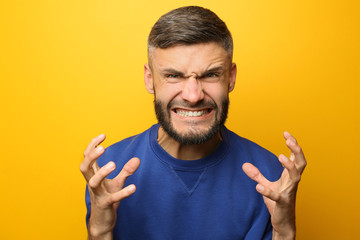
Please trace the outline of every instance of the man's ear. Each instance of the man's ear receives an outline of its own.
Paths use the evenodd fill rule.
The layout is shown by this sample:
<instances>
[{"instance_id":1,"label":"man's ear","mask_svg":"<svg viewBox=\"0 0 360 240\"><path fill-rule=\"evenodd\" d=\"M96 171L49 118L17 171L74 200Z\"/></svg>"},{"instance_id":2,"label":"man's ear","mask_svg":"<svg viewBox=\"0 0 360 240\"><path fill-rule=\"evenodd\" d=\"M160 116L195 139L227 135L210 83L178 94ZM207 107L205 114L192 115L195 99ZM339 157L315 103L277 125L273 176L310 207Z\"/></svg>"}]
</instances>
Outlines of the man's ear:
<instances>
[{"instance_id":1,"label":"man's ear","mask_svg":"<svg viewBox=\"0 0 360 240\"><path fill-rule=\"evenodd\" d=\"M230 75L229 80L230 80L229 83L229 92L233 91L234 87L235 87L236 77L237 71L237 67L235 63L232 63Z\"/></svg>"},{"instance_id":2,"label":"man's ear","mask_svg":"<svg viewBox=\"0 0 360 240\"><path fill-rule=\"evenodd\" d=\"M147 90L150 94L154 94L153 78L152 73L150 67L148 63L147 62L144 66L144 78L145 86Z\"/></svg>"}]
</instances>

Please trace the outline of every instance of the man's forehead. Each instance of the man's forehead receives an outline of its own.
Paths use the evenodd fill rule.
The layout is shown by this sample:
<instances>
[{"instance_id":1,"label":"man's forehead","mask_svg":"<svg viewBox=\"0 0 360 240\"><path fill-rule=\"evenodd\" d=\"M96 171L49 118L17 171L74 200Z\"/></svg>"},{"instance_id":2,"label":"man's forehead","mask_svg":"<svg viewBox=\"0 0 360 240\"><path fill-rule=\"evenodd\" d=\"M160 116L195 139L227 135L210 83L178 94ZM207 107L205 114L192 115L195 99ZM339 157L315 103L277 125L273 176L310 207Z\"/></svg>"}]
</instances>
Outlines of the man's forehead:
<instances>
[{"instance_id":1,"label":"man's forehead","mask_svg":"<svg viewBox=\"0 0 360 240\"><path fill-rule=\"evenodd\" d=\"M206 71L212 68L227 68L231 64L231 60L226 51L222 46L216 43L200 43L202 44L184 45L180 45L171 47L164 49L156 48L149 50L149 60L153 68L159 71L163 71L168 69L172 69L186 73L189 71Z\"/></svg>"}]
</instances>

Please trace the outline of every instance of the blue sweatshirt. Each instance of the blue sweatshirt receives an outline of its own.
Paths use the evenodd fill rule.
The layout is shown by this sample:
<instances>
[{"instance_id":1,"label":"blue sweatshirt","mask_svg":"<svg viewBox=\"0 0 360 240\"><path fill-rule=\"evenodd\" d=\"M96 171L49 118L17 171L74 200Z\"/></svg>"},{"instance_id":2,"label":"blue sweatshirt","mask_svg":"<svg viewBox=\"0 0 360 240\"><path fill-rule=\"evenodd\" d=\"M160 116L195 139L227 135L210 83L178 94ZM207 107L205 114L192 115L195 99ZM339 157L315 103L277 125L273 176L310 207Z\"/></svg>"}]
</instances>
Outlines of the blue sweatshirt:
<instances>
[{"instance_id":1,"label":"blue sweatshirt","mask_svg":"<svg viewBox=\"0 0 360 240\"><path fill-rule=\"evenodd\" d=\"M120 171L125 163L133 157L138 157L141 162L139 169L127 179L126 185L135 184L138 190L131 196L121 201L120 205L117 211L117 220L114 232L114 239L131 240L200 240L255 239L271 239L272 231L270 216L261 196L255 189L256 183L247 177L242 170L242 163L249 162L257 166L264 176L271 181L277 180L280 176L283 169L276 156L254 143L235 134L224 127L221 132L223 140L211 154L199 160L189 161L180 160L172 157L157 143L157 136L159 125L157 124L141 134L123 140L107 148L98 161L100 167L111 161L115 161L117 168L108 178L114 178ZM87 223L90 215L91 205L88 190L86 189Z\"/></svg>"}]
</instances>

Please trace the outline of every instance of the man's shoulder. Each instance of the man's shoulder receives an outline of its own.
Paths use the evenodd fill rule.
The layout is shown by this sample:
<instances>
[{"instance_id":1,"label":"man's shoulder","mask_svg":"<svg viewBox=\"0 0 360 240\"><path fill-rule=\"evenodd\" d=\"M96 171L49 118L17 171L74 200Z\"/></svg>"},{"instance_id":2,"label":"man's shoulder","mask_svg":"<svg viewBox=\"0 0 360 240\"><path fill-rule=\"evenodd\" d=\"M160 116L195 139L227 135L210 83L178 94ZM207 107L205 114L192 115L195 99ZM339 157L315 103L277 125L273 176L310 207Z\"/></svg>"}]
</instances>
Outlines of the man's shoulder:
<instances>
[{"instance_id":1,"label":"man's shoulder","mask_svg":"<svg viewBox=\"0 0 360 240\"><path fill-rule=\"evenodd\" d=\"M236 133L230 130L225 128L225 130L227 133L228 141L230 145L230 146L243 149L249 151L258 153L262 153L267 154L274 155L273 153L256 143L244 137L240 136Z\"/></svg>"},{"instance_id":2,"label":"man's shoulder","mask_svg":"<svg viewBox=\"0 0 360 240\"><path fill-rule=\"evenodd\" d=\"M106 150L110 151L114 151L123 150L129 147L130 146L136 146L139 144L146 143L144 142L149 142L150 133L158 126L156 125L154 125L149 128L141 133L125 138L113 144L106 148Z\"/></svg>"},{"instance_id":3,"label":"man's shoulder","mask_svg":"<svg viewBox=\"0 0 360 240\"><path fill-rule=\"evenodd\" d=\"M123 159L128 160L132 157L135 157L137 152L141 151L145 151L147 146L149 146L150 136L151 133L157 125L153 125L153 126L141 133L126 138L113 144L106 148L104 153L98 160L99 166L105 165L108 161L113 161L116 163L123 160Z\"/></svg>"},{"instance_id":4,"label":"man's shoulder","mask_svg":"<svg viewBox=\"0 0 360 240\"><path fill-rule=\"evenodd\" d=\"M271 180L276 180L280 175L283 169L283 168L275 154L256 143L246 138L242 137L235 133L227 129L226 128L227 133L228 143L230 146L230 150L237 158L241 158L242 163L249 162L256 166L262 172L264 176Z\"/></svg>"}]
</instances>

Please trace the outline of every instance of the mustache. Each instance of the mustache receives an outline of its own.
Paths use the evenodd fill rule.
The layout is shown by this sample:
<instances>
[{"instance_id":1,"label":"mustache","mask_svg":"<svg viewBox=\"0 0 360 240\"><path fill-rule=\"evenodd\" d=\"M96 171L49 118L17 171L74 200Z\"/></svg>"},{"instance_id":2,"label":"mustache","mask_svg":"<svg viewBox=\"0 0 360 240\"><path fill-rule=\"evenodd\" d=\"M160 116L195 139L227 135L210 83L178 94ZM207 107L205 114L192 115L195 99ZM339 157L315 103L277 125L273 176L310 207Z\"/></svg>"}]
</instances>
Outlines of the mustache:
<instances>
[{"instance_id":1,"label":"mustache","mask_svg":"<svg viewBox=\"0 0 360 240\"><path fill-rule=\"evenodd\" d=\"M175 106L187 108L211 108L216 109L218 108L217 104L213 101L208 101L210 100L205 101L203 100L195 104L191 104L185 101L173 100L168 103L167 108L168 110Z\"/></svg>"}]
</instances>

